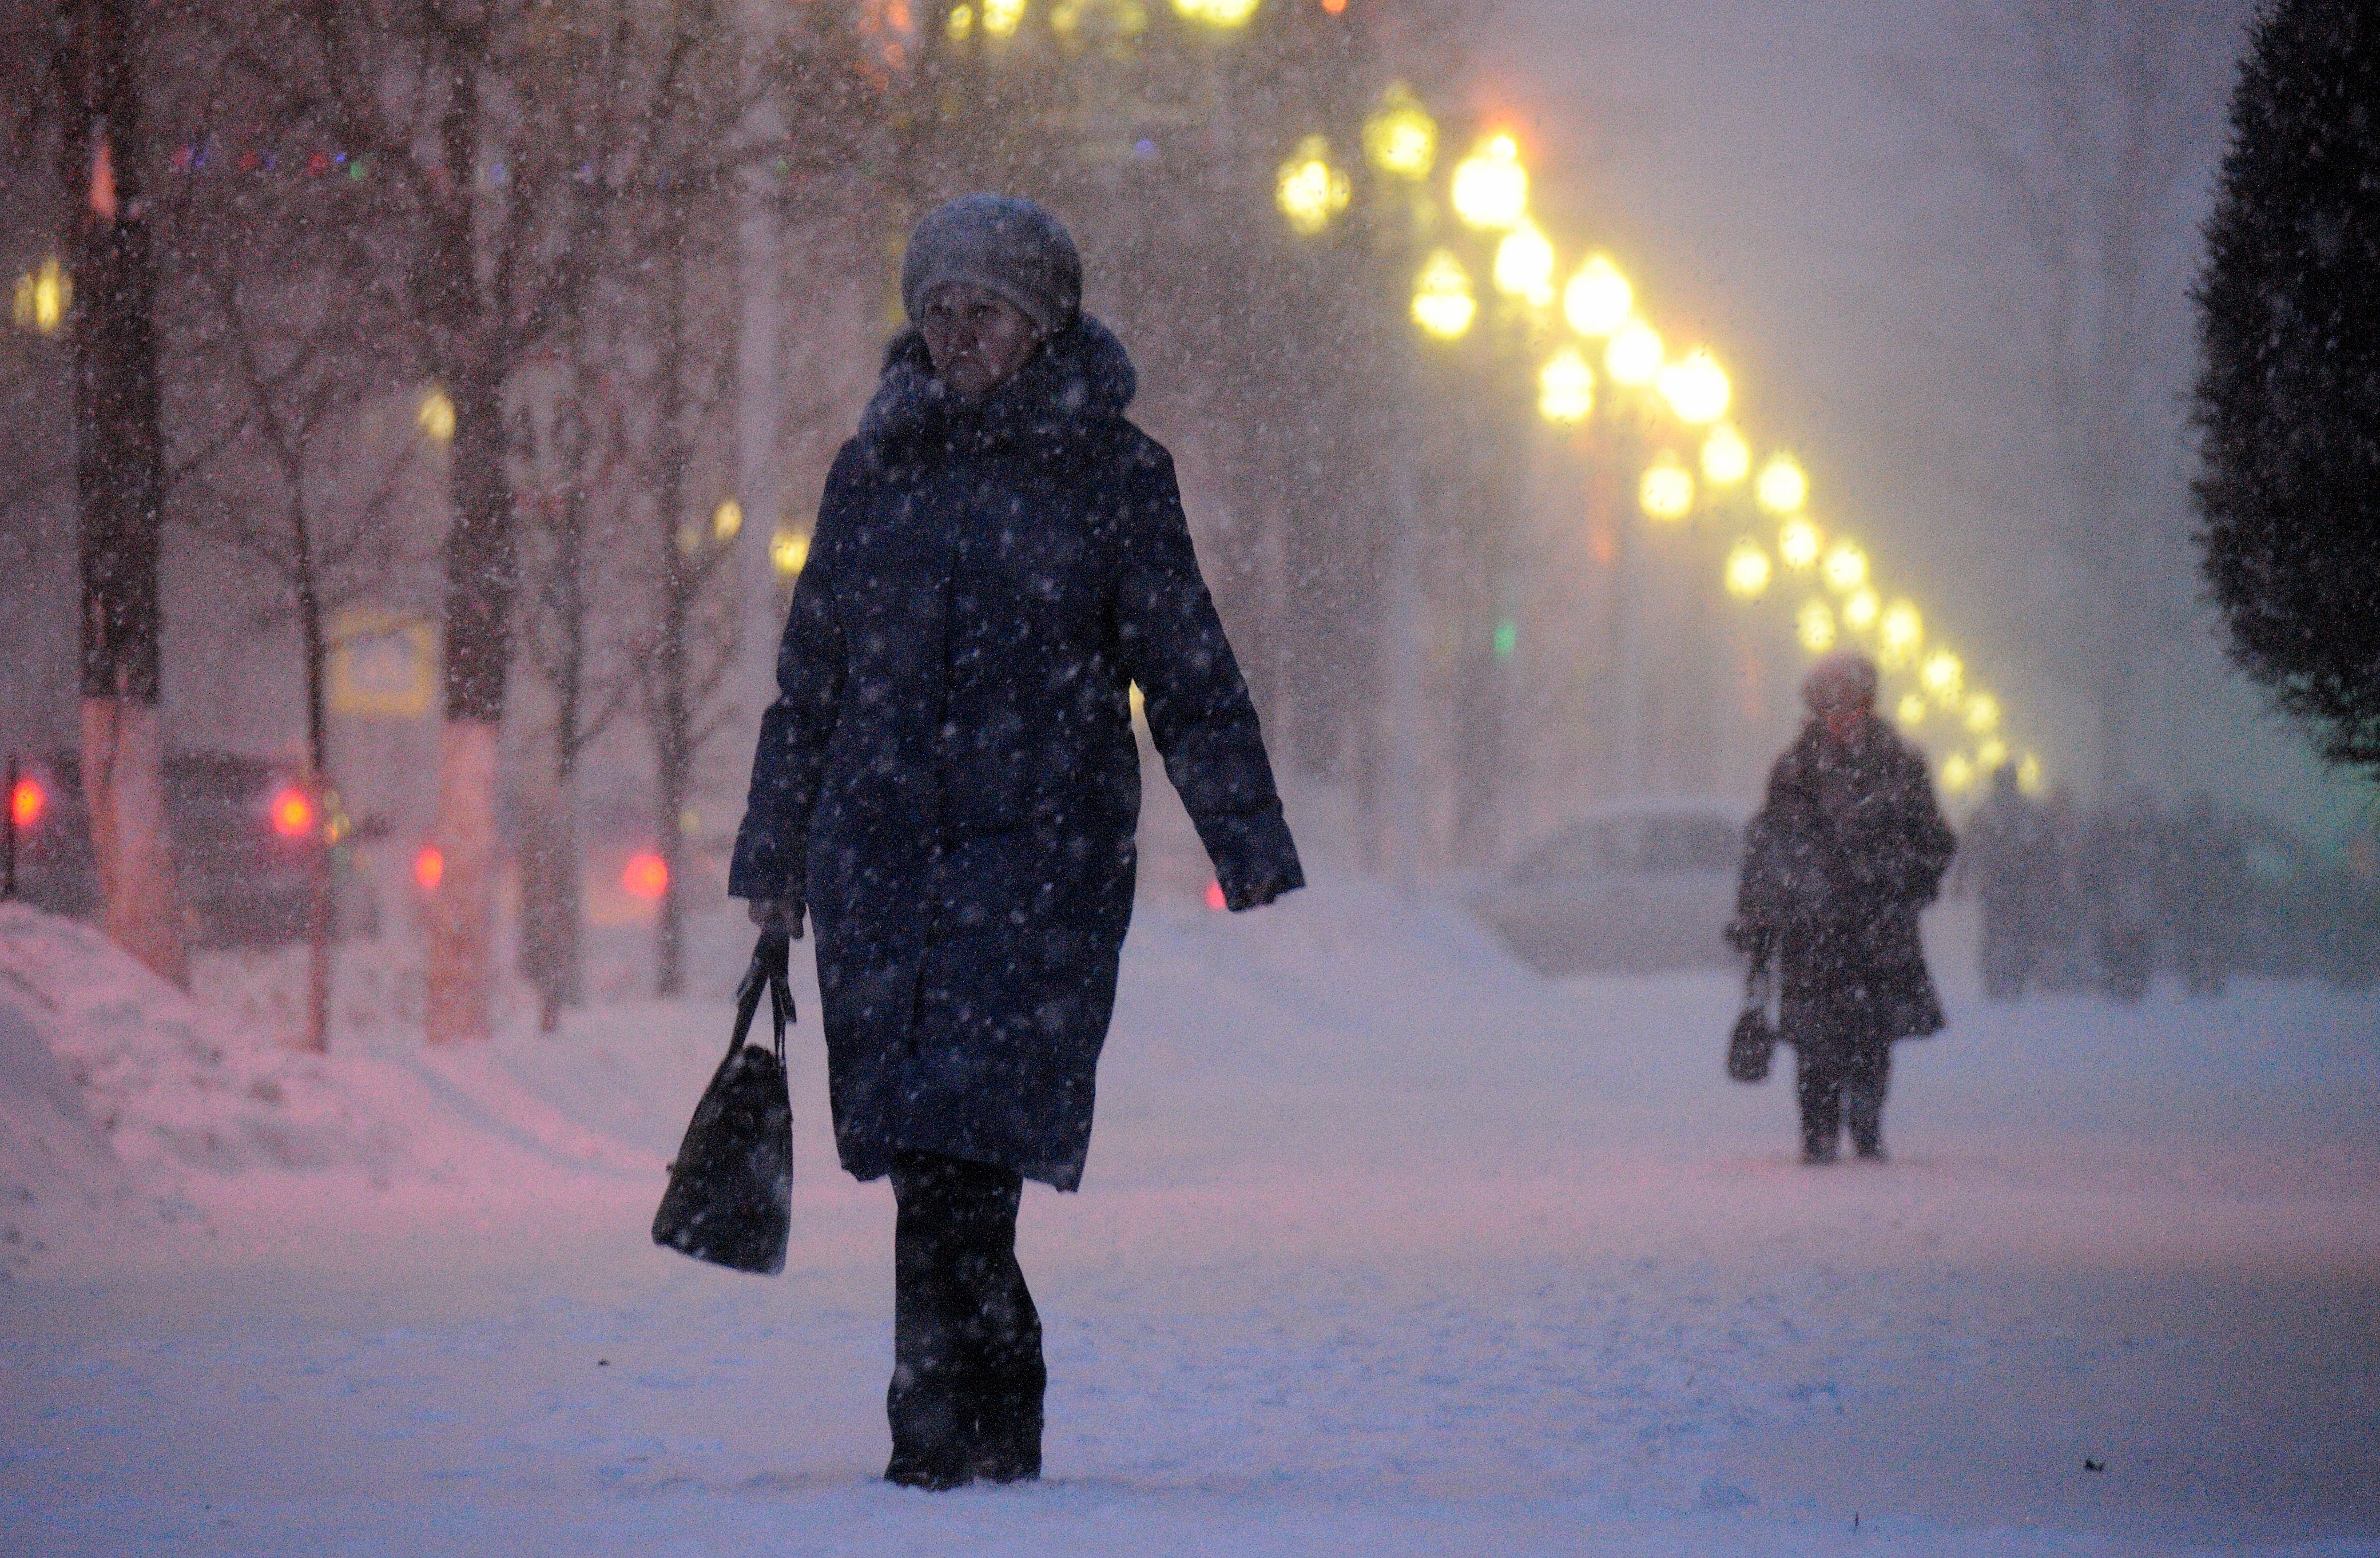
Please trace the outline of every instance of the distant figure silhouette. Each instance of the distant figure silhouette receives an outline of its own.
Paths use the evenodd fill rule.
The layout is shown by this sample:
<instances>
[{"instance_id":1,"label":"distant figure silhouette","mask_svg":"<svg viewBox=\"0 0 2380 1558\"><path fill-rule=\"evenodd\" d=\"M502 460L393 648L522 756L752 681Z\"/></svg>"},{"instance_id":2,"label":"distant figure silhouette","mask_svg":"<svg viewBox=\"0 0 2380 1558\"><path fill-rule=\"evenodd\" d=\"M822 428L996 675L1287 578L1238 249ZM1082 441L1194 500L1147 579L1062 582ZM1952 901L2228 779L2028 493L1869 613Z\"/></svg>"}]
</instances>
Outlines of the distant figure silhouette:
<instances>
[{"instance_id":1,"label":"distant figure silhouette","mask_svg":"<svg viewBox=\"0 0 2380 1558\"><path fill-rule=\"evenodd\" d=\"M1771 771L1765 805L1749 827L1731 941L1756 959L1776 958L1781 976L1779 1038L1794 1045L1804 1162L1833 1162L1846 1123L1857 1155L1870 1161L1884 1157L1881 1121L1893 1041L1939 1031L1945 1017L1923 956L1919 912L1935 898L1956 843L1936 802L1925 758L1875 715L1877 670L1865 657L1847 651L1819 660L1803 685L1812 719Z\"/></svg>"}]
</instances>

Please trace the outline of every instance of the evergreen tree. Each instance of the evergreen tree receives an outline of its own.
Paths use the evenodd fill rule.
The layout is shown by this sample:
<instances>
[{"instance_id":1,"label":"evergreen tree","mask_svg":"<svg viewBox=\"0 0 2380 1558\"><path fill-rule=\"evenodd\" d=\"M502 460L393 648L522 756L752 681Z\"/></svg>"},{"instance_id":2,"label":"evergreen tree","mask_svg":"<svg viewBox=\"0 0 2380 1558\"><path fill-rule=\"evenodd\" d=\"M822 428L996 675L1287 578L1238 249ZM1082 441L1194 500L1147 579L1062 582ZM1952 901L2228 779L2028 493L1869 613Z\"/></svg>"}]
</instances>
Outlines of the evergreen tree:
<instances>
[{"instance_id":1,"label":"evergreen tree","mask_svg":"<svg viewBox=\"0 0 2380 1558\"><path fill-rule=\"evenodd\" d=\"M2289 713L2311 726L2325 757L2380 776L2380 10L2364 0L2277 0L2260 16L2231 106L2232 136L2197 298L2203 311L2203 364L2196 406L2204 469L2196 485L2204 571L2230 631L2232 656Z\"/></svg>"}]
</instances>

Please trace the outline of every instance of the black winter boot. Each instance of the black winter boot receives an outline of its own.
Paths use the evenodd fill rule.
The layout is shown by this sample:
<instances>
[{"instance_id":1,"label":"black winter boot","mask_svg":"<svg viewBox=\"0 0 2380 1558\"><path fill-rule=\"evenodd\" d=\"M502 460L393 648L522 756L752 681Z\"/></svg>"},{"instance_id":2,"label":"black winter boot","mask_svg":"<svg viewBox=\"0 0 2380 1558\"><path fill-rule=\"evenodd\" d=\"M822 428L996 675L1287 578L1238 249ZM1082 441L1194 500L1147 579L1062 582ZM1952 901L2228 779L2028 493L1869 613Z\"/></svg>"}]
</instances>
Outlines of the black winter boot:
<instances>
[{"instance_id":1,"label":"black winter boot","mask_svg":"<svg viewBox=\"0 0 2380 1558\"><path fill-rule=\"evenodd\" d=\"M1037 1358L1029 1370L1019 1370L1007 1382L994 1382L977 1396L974 1443L966 1465L970 1477L1001 1484L1038 1479L1040 1474L1045 1372Z\"/></svg>"},{"instance_id":2,"label":"black winter boot","mask_svg":"<svg viewBox=\"0 0 2380 1558\"><path fill-rule=\"evenodd\" d=\"M905 1381L897 1367L887 1405L894 1448L883 1475L886 1481L901 1486L936 1491L958 1488L969 1479L967 1463L972 1424L964 1419L962 1404L953 1393Z\"/></svg>"},{"instance_id":3,"label":"black winter boot","mask_svg":"<svg viewBox=\"0 0 2380 1558\"><path fill-rule=\"evenodd\" d=\"M1038 1314L1014 1257L1014 1225L1022 1187L1018 1175L992 1167L919 1152L898 1156L892 1175L899 1211L895 1245L895 1369L886 1405L895 1449L885 1479L905 1486L944 1490L977 1479L1008 1482L1038 1478L1045 1374Z\"/></svg>"}]
</instances>

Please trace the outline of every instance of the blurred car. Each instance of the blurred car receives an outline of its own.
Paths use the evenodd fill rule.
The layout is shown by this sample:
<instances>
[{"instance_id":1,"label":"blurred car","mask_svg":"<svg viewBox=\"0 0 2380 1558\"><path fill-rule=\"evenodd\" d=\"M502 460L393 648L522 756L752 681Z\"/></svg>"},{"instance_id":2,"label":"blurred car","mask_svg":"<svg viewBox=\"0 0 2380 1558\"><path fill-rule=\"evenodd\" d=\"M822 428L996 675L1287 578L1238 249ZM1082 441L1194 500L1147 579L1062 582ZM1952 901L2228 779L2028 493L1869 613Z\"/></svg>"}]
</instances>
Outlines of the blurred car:
<instances>
[{"instance_id":1,"label":"blurred car","mask_svg":"<svg viewBox=\"0 0 2380 1558\"><path fill-rule=\"evenodd\" d=\"M358 908L336 847L327 843L316 806L295 772L267 760L220 751L176 750L165 756L163 774L186 938L195 947L267 947L304 939L307 932L316 858L325 848L334 851L334 918L357 929ZM88 919L100 912L101 893L77 755L61 752L20 767L18 786L8 802L18 825L16 877L18 897L53 913Z\"/></svg>"},{"instance_id":2,"label":"blurred car","mask_svg":"<svg viewBox=\"0 0 2380 1558\"><path fill-rule=\"evenodd\" d=\"M1501 883L1472 896L1471 907L1518 955L1546 974L1731 968L1739 958L1724 941L1724 928L1732 912L1746 812L1727 801L1690 799L1618 802L1592 810L1530 850Z\"/></svg>"}]
</instances>

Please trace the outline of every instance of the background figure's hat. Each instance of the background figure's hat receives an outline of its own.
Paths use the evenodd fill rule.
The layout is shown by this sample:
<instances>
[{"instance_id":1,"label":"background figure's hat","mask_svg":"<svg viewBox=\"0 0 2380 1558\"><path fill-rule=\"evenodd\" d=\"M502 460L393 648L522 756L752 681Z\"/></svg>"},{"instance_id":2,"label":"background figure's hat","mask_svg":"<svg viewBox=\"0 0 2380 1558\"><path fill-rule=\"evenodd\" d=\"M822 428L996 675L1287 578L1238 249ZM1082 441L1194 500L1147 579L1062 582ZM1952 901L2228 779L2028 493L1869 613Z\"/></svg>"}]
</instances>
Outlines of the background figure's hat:
<instances>
[{"instance_id":1,"label":"background figure's hat","mask_svg":"<svg viewBox=\"0 0 2380 1558\"><path fill-rule=\"evenodd\" d=\"M1811 668L1803 685L1803 700L1814 710L1874 704L1879 680L1877 667L1864 653L1844 649L1821 657Z\"/></svg>"}]
</instances>

